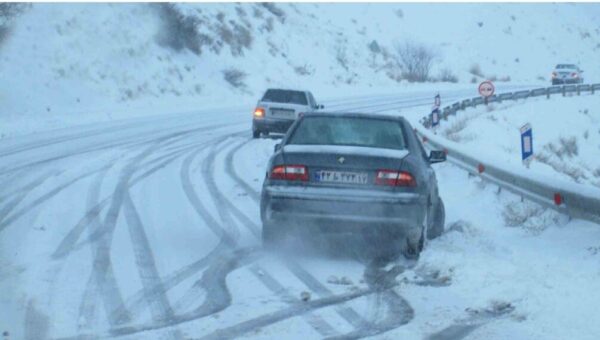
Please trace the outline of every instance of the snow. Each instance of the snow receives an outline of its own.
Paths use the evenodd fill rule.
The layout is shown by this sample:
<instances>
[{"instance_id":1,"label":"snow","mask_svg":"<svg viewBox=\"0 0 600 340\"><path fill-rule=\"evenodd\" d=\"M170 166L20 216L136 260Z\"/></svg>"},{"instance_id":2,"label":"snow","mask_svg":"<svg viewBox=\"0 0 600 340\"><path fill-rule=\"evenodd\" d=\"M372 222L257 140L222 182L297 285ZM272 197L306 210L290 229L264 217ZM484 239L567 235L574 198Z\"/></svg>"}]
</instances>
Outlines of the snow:
<instances>
[{"instance_id":1,"label":"snow","mask_svg":"<svg viewBox=\"0 0 600 340\"><path fill-rule=\"evenodd\" d=\"M83 338L283 338L298 339L334 336L417 339L451 338L451 331L468 333L466 339L596 339L600 329L597 317L600 240L599 225L565 216L524 200L448 163L434 165L441 195L446 205L446 233L428 244L418 261L372 262L361 247L342 243L330 250L292 238L289 249L279 253L262 250L259 204L261 186L277 137L251 139L251 111L259 93L271 86L309 88L330 110L403 115L415 124L430 108L435 94L440 93L444 104L477 95L468 68L478 62L486 77L511 75L511 82L497 84L498 93L548 84L548 72L557 62L578 62L591 82L597 76L598 6L591 4L278 4L273 7L255 4L177 4L180 11L204 21L201 32L212 39L199 56L188 50L176 51L157 44L154 36L163 27L153 7L143 4L34 4L13 22L8 37L0 42L0 187L0 334L10 339ZM566 178L535 161L527 171L513 152L520 124L532 122L536 150L563 137L576 137L579 152L558 165L576 165L585 175L576 186L593 193L598 139L595 95L498 104L492 112L472 110L458 114L469 118L456 146L477 154L487 151L502 160L501 166L540 178ZM441 54L433 73L450 66L460 83L399 84L387 76L381 56L373 57L366 46L374 40L387 49L409 38L435 46ZM254 43L237 51L233 42L217 46L220 23L234 30L230 18L243 22L242 8ZM232 68L247 72L246 87L234 88L223 79L223 71ZM331 276L348 278L351 284L327 283ZM335 57L341 50L347 54L347 69ZM305 65L313 73L301 76L293 69Z\"/></svg>"},{"instance_id":2,"label":"snow","mask_svg":"<svg viewBox=\"0 0 600 340\"><path fill-rule=\"evenodd\" d=\"M8 33L0 46L0 137L127 118L230 106L231 98L249 110L267 87L306 88L314 93L317 100L422 90L456 88L457 83L411 84L406 81L396 82L387 75L399 73L381 53L372 53L367 46L373 42L393 56L396 45L409 41L426 44L436 51L437 57L433 65L432 76L437 77L442 69L448 69L458 77L459 84L470 87L472 79L511 77L510 84L548 84L551 70L559 62L576 62L586 71L586 80L592 82L599 78L600 71L593 61L598 58L600 38L598 23L600 14L595 4L412 4L276 4L270 9L260 4L176 4L175 9L188 18L200 22L196 31L208 41L199 55L186 48L176 50L160 43L169 23L157 4L51 4L35 3L11 20ZM225 81L223 71L235 69L245 73L244 84L236 87ZM251 43L240 41L227 36L237 29L249 33ZM483 72L482 78L472 75L468 70L477 63ZM180 33L172 35L172 39L183 39Z\"/></svg>"},{"instance_id":3,"label":"snow","mask_svg":"<svg viewBox=\"0 0 600 340\"><path fill-rule=\"evenodd\" d=\"M283 151L289 153L331 153L348 155L367 156L381 156L400 159L405 157L409 152L406 150L396 150L383 148L350 146L342 145L303 145L289 144L284 146Z\"/></svg>"},{"instance_id":4,"label":"snow","mask_svg":"<svg viewBox=\"0 0 600 340\"><path fill-rule=\"evenodd\" d=\"M423 338L448 328L476 325L470 336L499 339L516 334L524 339L567 338L593 339L600 330L592 318L599 296L595 288L599 273L597 264L599 228L596 224L572 220L503 192L450 164L435 165L442 198L446 204L448 232L429 244L416 265L400 261L389 265L408 266L395 278L397 301L379 293L366 294L351 301L280 319L282 314L308 291L311 303L333 295L352 294L368 288L364 272L372 266L360 253L360 248L339 247L348 255L338 255L305 246L295 253L265 253L260 250L260 221L257 195L276 139L251 139L249 117L244 110L218 118L183 114L176 123L167 116L149 120L149 127L137 122L125 123L118 135L109 129L90 138L103 148L81 153L89 147L82 137L46 145L34 140L38 146L3 158L3 209L8 209L0 235L3 267L0 289L13 293L2 296L1 328L19 339L27 327L52 338L94 334L104 336L124 331L123 338L154 337L174 338L226 334L249 338L310 338L323 336L313 322L325 322L337 334L368 331L355 325L359 321L345 312L351 307L361 319L376 323L392 320L391 329L374 338ZM101 243L86 240L94 235L91 223L76 240L68 237L96 202L107 202L99 211L100 229L112 218L110 206L118 207L119 185L133 169L129 193L149 246L145 251L130 217L132 207L124 204L116 218L109 248L113 276L132 321L121 324L111 324L112 311L102 306L116 296L94 288L92 260ZM175 318L158 304L148 305L145 291L157 284L149 273L157 271ZM352 284L342 285L326 282L332 276L349 278ZM394 312L404 300L415 315ZM20 193L26 194L12 211L7 204ZM27 184L42 176L44 184L23 191ZM209 306L224 306L207 315L202 304L209 300ZM11 169L22 167L24 175L10 178ZM387 99L363 99L371 104L386 103ZM394 325L402 315L409 317L404 325ZM232 238L224 243L219 235L225 231ZM224 285L212 280L225 273ZM201 130L227 121L228 126ZM109 165L108 170L80 177ZM68 155L56 159L59 149ZM226 291L232 300L220 299ZM87 303L95 313L85 313ZM54 190L80 178L62 190ZM30 162L42 164L24 168ZM21 146L14 140L13 150Z\"/></svg>"},{"instance_id":5,"label":"snow","mask_svg":"<svg viewBox=\"0 0 600 340\"><path fill-rule=\"evenodd\" d=\"M508 168L518 168L522 172L541 181L554 181L573 182L600 188L600 160L596 156L600 151L600 118L598 110L600 103L600 97L596 95L567 96L554 95L549 101L545 97L499 103L459 111L456 116L451 116L448 121L442 121L439 134L458 143L463 151L476 157L483 157L490 161L494 160L494 164L503 164ZM527 123L532 125L534 157L528 170L523 166L521 160L520 128Z\"/></svg>"}]
</instances>

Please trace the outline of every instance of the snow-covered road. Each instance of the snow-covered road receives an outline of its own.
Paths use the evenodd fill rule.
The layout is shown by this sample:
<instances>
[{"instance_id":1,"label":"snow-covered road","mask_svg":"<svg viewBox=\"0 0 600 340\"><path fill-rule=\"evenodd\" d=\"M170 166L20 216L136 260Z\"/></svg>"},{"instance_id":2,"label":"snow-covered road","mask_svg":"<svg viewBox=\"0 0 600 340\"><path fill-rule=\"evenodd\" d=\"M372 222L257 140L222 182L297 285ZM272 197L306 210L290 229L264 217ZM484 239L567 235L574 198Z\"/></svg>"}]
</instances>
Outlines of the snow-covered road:
<instances>
[{"instance_id":1,"label":"snow-covered road","mask_svg":"<svg viewBox=\"0 0 600 340\"><path fill-rule=\"evenodd\" d=\"M600 227L583 221L568 221L552 212L544 211L494 187L449 164L436 165L441 194L447 205L447 233L430 243L418 263L372 263L353 248L335 256L314 249L289 255L264 253L260 245L259 193L266 164L277 139L250 139L250 108L152 117L50 132L7 140L0 147L0 329L7 339L106 338L110 337L176 339L191 338L218 339L238 337L264 339L360 338L372 336L394 339L456 339L468 337L492 339L536 339L563 338L594 339L600 331L596 309L600 296L596 283L600 277ZM375 96L325 102L327 109L405 114L414 123L431 106L432 92ZM442 92L445 102L472 96L473 89ZM517 227L508 227L509 222L535 211Z\"/></svg>"}]
</instances>

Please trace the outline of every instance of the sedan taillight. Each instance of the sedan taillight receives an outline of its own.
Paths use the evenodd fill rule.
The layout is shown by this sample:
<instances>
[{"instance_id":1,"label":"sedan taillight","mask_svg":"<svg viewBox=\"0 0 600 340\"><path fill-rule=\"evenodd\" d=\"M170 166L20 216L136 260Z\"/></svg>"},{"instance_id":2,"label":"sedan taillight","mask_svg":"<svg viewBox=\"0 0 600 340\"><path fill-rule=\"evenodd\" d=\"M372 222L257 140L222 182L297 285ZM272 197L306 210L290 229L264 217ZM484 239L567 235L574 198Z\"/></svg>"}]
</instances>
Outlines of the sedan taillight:
<instances>
[{"instance_id":1,"label":"sedan taillight","mask_svg":"<svg viewBox=\"0 0 600 340\"><path fill-rule=\"evenodd\" d=\"M302 165L278 165L273 167L270 176L271 179L285 180L292 181L308 181L309 176L308 175L308 170L306 166Z\"/></svg>"},{"instance_id":2,"label":"sedan taillight","mask_svg":"<svg viewBox=\"0 0 600 340\"><path fill-rule=\"evenodd\" d=\"M414 187L416 186L416 182L414 178L410 173L401 171L387 170L378 170L376 174L375 181L377 185L393 186Z\"/></svg>"},{"instance_id":3,"label":"sedan taillight","mask_svg":"<svg viewBox=\"0 0 600 340\"><path fill-rule=\"evenodd\" d=\"M552 78L556 78L557 77L557 73L556 72L552 72Z\"/></svg>"},{"instance_id":4,"label":"sedan taillight","mask_svg":"<svg viewBox=\"0 0 600 340\"><path fill-rule=\"evenodd\" d=\"M570 75L574 78L577 78L578 76L579 75L575 72L574 72Z\"/></svg>"}]
</instances>

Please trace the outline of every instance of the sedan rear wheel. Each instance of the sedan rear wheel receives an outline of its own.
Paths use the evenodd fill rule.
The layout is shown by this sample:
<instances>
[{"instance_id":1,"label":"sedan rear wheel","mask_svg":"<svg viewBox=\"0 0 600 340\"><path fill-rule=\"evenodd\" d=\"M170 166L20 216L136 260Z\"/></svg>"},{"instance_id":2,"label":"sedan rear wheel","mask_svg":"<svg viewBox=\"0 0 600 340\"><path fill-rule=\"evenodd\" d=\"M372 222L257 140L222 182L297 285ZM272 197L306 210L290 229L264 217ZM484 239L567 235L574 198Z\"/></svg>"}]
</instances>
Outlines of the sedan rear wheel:
<instances>
[{"instance_id":1,"label":"sedan rear wheel","mask_svg":"<svg viewBox=\"0 0 600 340\"><path fill-rule=\"evenodd\" d=\"M435 208L435 212L434 213L432 222L430 226L432 226L428 230L427 238L430 240L441 236L444 230L445 218L445 207L443 201L439 197L438 203Z\"/></svg>"},{"instance_id":2,"label":"sedan rear wheel","mask_svg":"<svg viewBox=\"0 0 600 340\"><path fill-rule=\"evenodd\" d=\"M260 131L256 130L253 130L252 133L252 137L255 138L255 139L260 137Z\"/></svg>"},{"instance_id":3,"label":"sedan rear wheel","mask_svg":"<svg viewBox=\"0 0 600 340\"><path fill-rule=\"evenodd\" d=\"M421 232L418 238L412 237L406 237L406 247L404 253L405 258L410 259L418 259L421 252L424 248L426 239L425 235L429 235L429 226L431 225L429 209L429 202L427 205L426 214L423 220L423 224L421 230Z\"/></svg>"}]
</instances>

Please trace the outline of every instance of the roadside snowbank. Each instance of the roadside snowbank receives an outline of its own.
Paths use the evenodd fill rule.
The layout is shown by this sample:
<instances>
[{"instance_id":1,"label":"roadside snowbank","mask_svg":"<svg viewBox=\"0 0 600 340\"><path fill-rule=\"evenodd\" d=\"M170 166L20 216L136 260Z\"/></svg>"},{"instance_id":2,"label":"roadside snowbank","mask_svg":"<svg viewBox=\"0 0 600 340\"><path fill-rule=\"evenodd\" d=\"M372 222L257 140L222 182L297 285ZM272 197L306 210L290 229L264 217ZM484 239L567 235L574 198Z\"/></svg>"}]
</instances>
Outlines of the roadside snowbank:
<instances>
[{"instance_id":1,"label":"roadside snowbank","mask_svg":"<svg viewBox=\"0 0 600 340\"><path fill-rule=\"evenodd\" d=\"M600 95L584 95L579 96L542 98L503 102L460 111L455 116L451 116L447 122L443 121L439 133L446 138L462 145L465 151L474 156L481 155L487 158L493 157L498 163L523 168L521 162L520 127L528 123L532 125L534 156L529 171L550 178L557 178L600 187L600 147Z\"/></svg>"}]
</instances>

